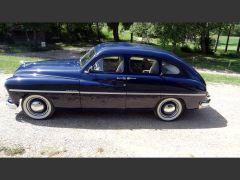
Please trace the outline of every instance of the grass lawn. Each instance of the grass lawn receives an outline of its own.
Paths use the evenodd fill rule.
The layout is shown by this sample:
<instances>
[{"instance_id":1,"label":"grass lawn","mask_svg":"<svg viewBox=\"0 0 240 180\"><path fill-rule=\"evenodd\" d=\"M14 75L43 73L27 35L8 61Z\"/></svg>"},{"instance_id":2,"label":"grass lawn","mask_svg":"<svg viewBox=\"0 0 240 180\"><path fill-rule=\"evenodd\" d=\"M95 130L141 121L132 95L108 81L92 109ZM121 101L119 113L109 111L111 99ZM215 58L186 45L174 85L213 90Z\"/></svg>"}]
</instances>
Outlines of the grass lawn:
<instances>
[{"instance_id":1,"label":"grass lawn","mask_svg":"<svg viewBox=\"0 0 240 180\"><path fill-rule=\"evenodd\" d=\"M220 70L230 72L240 73L240 57L231 57L231 55L222 55L224 54L218 55L206 55L194 53L188 53L176 52L177 55L182 58L187 62L193 66L197 68L213 70Z\"/></svg>"},{"instance_id":2,"label":"grass lawn","mask_svg":"<svg viewBox=\"0 0 240 180\"><path fill-rule=\"evenodd\" d=\"M22 57L11 56L3 55L0 54L0 72L3 73L13 73L19 66L22 60L23 61L35 61L39 60L38 58Z\"/></svg>"},{"instance_id":3,"label":"grass lawn","mask_svg":"<svg viewBox=\"0 0 240 180\"><path fill-rule=\"evenodd\" d=\"M238 76L232 76L230 75L226 76L228 75L216 74L204 73L200 73L201 75L207 83L223 83L227 84L240 85L240 77Z\"/></svg>"}]
</instances>

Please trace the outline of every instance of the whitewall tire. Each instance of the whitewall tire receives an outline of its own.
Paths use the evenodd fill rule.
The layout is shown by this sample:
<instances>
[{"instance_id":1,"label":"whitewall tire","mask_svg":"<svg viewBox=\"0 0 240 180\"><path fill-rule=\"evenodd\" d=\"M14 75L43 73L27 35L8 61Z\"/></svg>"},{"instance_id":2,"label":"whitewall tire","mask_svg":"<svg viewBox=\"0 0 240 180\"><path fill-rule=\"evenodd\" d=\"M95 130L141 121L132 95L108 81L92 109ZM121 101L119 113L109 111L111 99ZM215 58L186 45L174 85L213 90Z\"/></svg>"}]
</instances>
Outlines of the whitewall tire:
<instances>
[{"instance_id":1,"label":"whitewall tire","mask_svg":"<svg viewBox=\"0 0 240 180\"><path fill-rule=\"evenodd\" d=\"M177 119L181 114L183 110L183 106L180 100L175 98L167 98L160 101L160 102L157 106L155 110L155 113L158 117L159 118L164 121L173 121Z\"/></svg>"},{"instance_id":2,"label":"whitewall tire","mask_svg":"<svg viewBox=\"0 0 240 180\"><path fill-rule=\"evenodd\" d=\"M53 114L55 109L51 102L46 98L40 95L32 95L25 97L22 101L22 110L23 110L25 114L34 119L39 120L45 119L49 117Z\"/></svg>"}]
</instances>

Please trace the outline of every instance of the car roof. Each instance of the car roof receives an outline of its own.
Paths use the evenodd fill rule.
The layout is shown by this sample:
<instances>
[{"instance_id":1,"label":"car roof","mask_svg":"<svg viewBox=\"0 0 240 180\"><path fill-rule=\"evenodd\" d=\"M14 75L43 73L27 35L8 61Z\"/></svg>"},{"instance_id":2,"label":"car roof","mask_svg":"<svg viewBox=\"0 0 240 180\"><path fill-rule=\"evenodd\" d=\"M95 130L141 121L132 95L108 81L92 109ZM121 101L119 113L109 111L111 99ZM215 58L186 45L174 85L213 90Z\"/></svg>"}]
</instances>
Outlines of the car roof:
<instances>
[{"instance_id":1,"label":"car roof","mask_svg":"<svg viewBox=\"0 0 240 180\"><path fill-rule=\"evenodd\" d=\"M120 42L108 42L106 43L102 43L95 46L96 53L119 53L132 54L147 55L151 56L152 55L154 56L162 54L169 54L167 55L176 56L172 53L157 47L145 44L134 43Z\"/></svg>"}]
</instances>

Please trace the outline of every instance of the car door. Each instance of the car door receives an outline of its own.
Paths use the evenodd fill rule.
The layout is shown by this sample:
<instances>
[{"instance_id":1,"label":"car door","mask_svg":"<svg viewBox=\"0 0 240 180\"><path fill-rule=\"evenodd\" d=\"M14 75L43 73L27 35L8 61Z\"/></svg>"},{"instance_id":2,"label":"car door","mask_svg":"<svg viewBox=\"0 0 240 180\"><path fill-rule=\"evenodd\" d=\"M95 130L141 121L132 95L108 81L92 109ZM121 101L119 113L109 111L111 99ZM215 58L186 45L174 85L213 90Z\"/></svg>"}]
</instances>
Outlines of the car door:
<instances>
[{"instance_id":1,"label":"car door","mask_svg":"<svg viewBox=\"0 0 240 180\"><path fill-rule=\"evenodd\" d=\"M84 72L80 81L80 89L81 103L81 107L86 108L125 108L125 102L126 94L125 90L126 82L126 75L124 74L125 68L125 61L123 56L117 55L112 55L110 56L103 56L96 58L93 62Z\"/></svg>"},{"instance_id":2,"label":"car door","mask_svg":"<svg viewBox=\"0 0 240 180\"><path fill-rule=\"evenodd\" d=\"M163 92L165 88L164 82L162 77L160 75L160 60L153 58L141 56L128 56L127 61L127 69L126 76L127 74L126 90L127 94L126 99L126 108L154 108L159 100L160 100L161 96L157 95L159 92Z\"/></svg>"}]
</instances>

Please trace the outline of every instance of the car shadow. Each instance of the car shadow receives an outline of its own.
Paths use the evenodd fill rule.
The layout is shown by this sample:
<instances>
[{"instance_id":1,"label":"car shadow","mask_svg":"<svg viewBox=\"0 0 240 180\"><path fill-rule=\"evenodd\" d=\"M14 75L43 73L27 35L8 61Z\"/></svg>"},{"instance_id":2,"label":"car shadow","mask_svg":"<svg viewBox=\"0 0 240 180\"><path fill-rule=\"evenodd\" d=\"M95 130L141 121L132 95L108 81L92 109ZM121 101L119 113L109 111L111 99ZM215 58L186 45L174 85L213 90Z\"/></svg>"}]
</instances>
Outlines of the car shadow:
<instances>
[{"instance_id":1,"label":"car shadow","mask_svg":"<svg viewBox=\"0 0 240 180\"><path fill-rule=\"evenodd\" d=\"M40 120L34 120L26 116L22 111L16 115L16 121L23 123L30 123L34 125L51 127L66 128L93 129L158 129L192 129L215 128L221 128L227 126L227 120L213 108L210 107L205 109L199 110L186 110L182 115L177 121L167 122L161 121L157 119L152 111L134 111L130 110L122 111L113 110L109 111L104 110L90 110L58 109L55 113L51 119L39 121Z\"/></svg>"}]
</instances>

